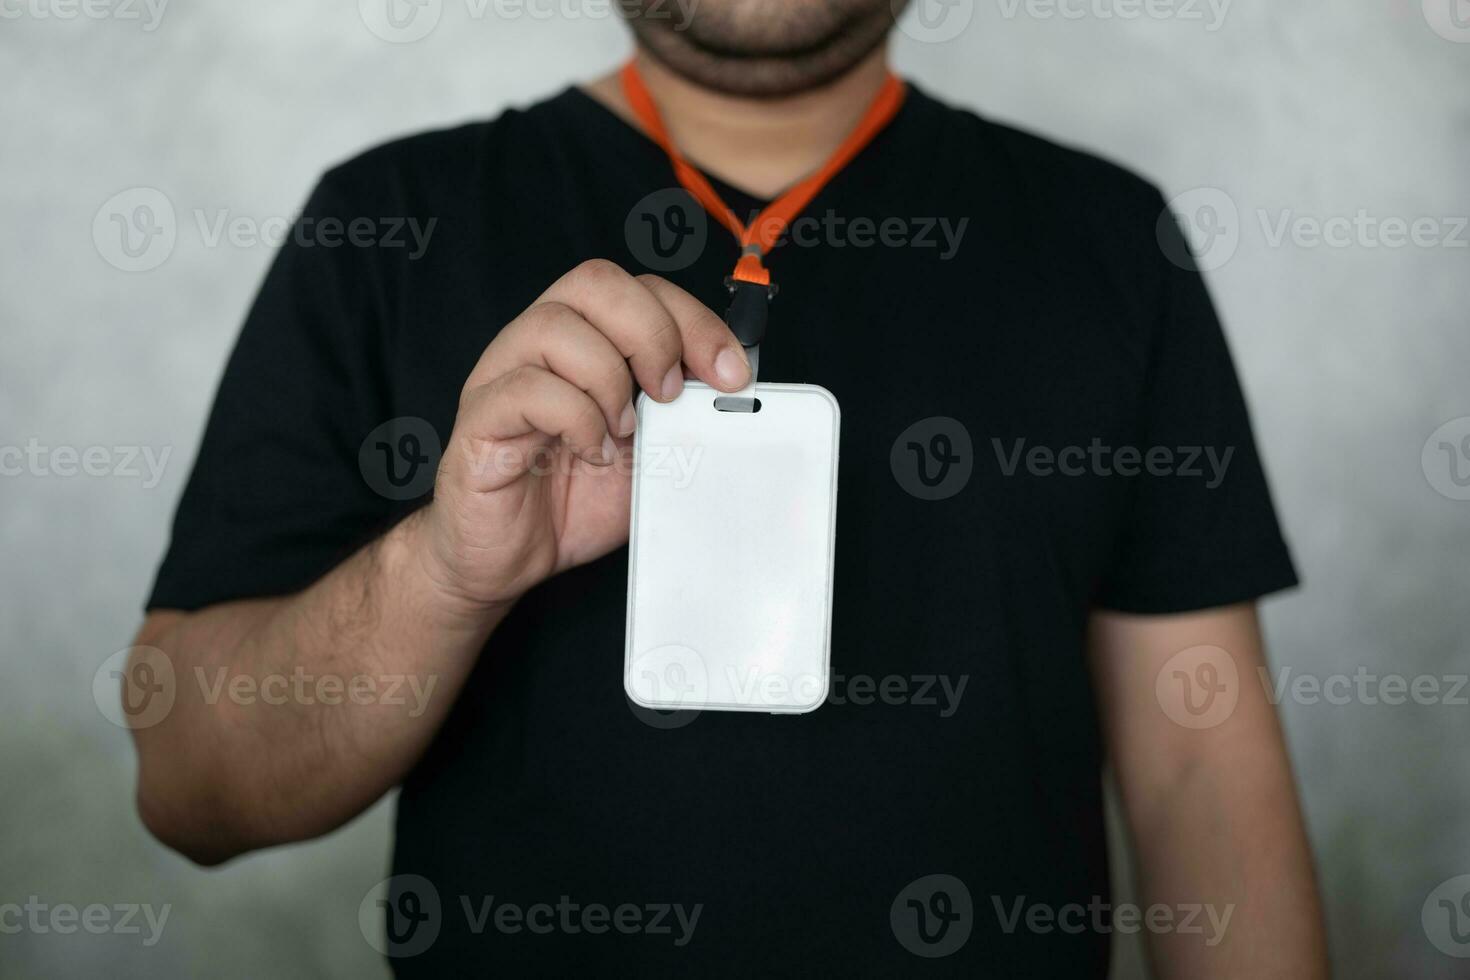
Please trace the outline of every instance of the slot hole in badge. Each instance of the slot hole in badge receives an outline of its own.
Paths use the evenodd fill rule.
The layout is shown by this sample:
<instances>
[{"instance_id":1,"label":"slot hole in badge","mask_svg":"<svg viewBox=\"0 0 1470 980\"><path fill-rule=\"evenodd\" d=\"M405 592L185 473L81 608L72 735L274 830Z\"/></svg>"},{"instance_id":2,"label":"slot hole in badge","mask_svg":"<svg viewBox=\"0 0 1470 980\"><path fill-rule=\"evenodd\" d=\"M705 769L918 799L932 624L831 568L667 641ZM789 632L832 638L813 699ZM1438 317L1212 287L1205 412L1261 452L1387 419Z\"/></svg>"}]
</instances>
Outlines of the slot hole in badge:
<instances>
[{"instance_id":1,"label":"slot hole in badge","mask_svg":"<svg viewBox=\"0 0 1470 980\"><path fill-rule=\"evenodd\" d=\"M718 411L729 413L754 414L761 411L762 405L760 398L749 399L737 396L718 396L713 401L714 408Z\"/></svg>"}]
</instances>

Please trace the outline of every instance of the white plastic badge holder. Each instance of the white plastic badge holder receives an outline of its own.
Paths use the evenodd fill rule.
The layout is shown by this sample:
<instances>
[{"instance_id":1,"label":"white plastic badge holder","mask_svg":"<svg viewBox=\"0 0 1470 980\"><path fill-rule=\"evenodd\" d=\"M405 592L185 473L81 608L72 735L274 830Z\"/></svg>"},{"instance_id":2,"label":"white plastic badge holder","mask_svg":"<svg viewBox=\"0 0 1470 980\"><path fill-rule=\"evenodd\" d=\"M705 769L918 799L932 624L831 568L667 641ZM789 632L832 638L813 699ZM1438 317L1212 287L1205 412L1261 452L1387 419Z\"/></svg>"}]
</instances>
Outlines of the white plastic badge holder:
<instances>
[{"instance_id":1,"label":"white plastic badge holder","mask_svg":"<svg viewBox=\"0 0 1470 980\"><path fill-rule=\"evenodd\" d=\"M818 708L828 692L840 413L835 398L822 387L800 384L760 384L758 411L722 411L715 408L716 390L692 380L672 404L640 398L634 458L624 679L627 696L645 708L800 713Z\"/></svg>"}]
</instances>

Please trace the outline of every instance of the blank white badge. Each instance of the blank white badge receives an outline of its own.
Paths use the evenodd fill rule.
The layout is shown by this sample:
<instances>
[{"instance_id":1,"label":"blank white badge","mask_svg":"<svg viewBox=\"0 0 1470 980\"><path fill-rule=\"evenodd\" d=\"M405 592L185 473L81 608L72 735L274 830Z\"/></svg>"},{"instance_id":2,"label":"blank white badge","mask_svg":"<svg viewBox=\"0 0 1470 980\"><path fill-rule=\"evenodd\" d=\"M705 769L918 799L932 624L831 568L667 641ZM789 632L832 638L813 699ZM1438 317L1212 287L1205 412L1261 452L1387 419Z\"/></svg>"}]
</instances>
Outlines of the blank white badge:
<instances>
[{"instance_id":1,"label":"blank white badge","mask_svg":"<svg viewBox=\"0 0 1470 980\"><path fill-rule=\"evenodd\" d=\"M835 397L819 385L759 384L757 412L719 411L714 404L718 391L691 380L676 400L665 405L640 396L635 440L624 683L628 696L643 708L798 713L814 710L827 696L830 673L830 640L840 414Z\"/></svg>"}]
</instances>

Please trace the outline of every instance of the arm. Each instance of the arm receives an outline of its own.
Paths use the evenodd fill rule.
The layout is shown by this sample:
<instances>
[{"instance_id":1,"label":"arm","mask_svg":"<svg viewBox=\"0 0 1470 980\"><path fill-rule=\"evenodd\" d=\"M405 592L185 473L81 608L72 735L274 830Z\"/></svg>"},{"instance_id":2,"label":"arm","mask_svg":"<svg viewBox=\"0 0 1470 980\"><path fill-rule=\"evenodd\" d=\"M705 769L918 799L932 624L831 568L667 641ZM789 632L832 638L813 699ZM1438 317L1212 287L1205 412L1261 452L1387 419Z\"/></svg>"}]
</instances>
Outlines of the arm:
<instances>
[{"instance_id":1,"label":"arm","mask_svg":"<svg viewBox=\"0 0 1470 980\"><path fill-rule=\"evenodd\" d=\"M138 703L158 671L141 669L161 656L172 670L176 700L161 721L132 731L139 757L138 806L144 822L156 837L200 863L215 864L248 850L320 835L353 817L404 778L444 721L488 637L520 596L550 575L605 555L627 539L630 473L617 462L635 423L631 400L633 381L658 400L672 400L682 389L683 367L720 390L738 390L750 375L743 351L722 321L690 295L655 276L633 277L609 262L592 261L568 273L495 337L467 380L430 503L307 589L290 597L224 603L195 612L155 611L145 622L124 680L127 703ZM425 695L418 704L362 703L336 695L334 705L279 682L299 672L347 687L355 677L407 676ZM228 679L241 676L260 686L258 697L232 698ZM267 677L276 679L270 704L265 701Z\"/></svg>"},{"instance_id":2,"label":"arm","mask_svg":"<svg viewBox=\"0 0 1470 980\"><path fill-rule=\"evenodd\" d=\"M1095 612L1090 625L1090 651L1105 736L1135 848L1141 905L1203 905L1203 935L1150 931L1149 948L1156 973L1163 978L1325 978L1328 974L1325 938L1310 854L1279 722L1257 670L1265 664L1255 606L1243 605L1161 617ZM1196 682L1211 678L1192 654L1171 662L1178 653L1200 646L1220 647L1235 664L1237 703L1229 710L1230 690L1217 692L1224 702L1194 717L1183 708L1183 672ZM1190 692L1196 709L1206 702L1198 685ZM1227 670L1218 673L1215 687L1231 681ZM1168 675L1155 687L1167 665Z\"/></svg>"},{"instance_id":3,"label":"arm","mask_svg":"<svg viewBox=\"0 0 1470 980\"><path fill-rule=\"evenodd\" d=\"M215 864L251 849L326 834L364 809L403 778L440 726L490 632L509 609L509 602L475 607L442 590L425 570L423 537L426 513L420 510L295 597L222 603L191 614L155 610L144 621L123 683L150 676L139 672L142 662L163 652L173 670L175 702L161 723L133 731L139 762L137 805L144 824L159 840L201 864ZM345 688L354 676L411 678L401 689L427 692L420 705L408 697L331 705L286 694L275 705L258 696L231 697L230 678L291 677L298 667L310 678L331 677Z\"/></svg>"}]
</instances>

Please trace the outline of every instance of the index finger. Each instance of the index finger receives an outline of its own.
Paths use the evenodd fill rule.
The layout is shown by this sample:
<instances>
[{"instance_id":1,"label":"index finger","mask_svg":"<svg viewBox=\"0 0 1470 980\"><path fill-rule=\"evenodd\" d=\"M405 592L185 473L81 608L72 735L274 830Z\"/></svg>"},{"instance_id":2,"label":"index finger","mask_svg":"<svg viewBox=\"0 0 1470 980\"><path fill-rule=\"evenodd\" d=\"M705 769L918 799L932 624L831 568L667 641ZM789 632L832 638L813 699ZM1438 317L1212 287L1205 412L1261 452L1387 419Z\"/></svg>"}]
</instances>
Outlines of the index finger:
<instances>
[{"instance_id":1,"label":"index finger","mask_svg":"<svg viewBox=\"0 0 1470 980\"><path fill-rule=\"evenodd\" d=\"M683 347L683 359L695 376L718 389L737 392L749 381L750 366L744 349L721 317L716 314L691 294L668 280L650 274L638 276L638 281L644 284L670 312L679 326Z\"/></svg>"},{"instance_id":2,"label":"index finger","mask_svg":"<svg viewBox=\"0 0 1470 980\"><path fill-rule=\"evenodd\" d=\"M626 359L642 389L657 400L668 401L679 395L683 385L682 363L687 363L696 376L722 390L739 390L749 376L741 346L717 316L695 298L667 281L651 276L634 277L610 261L592 260L577 267L550 287L539 301L556 301L571 307L613 342Z\"/></svg>"}]
</instances>

